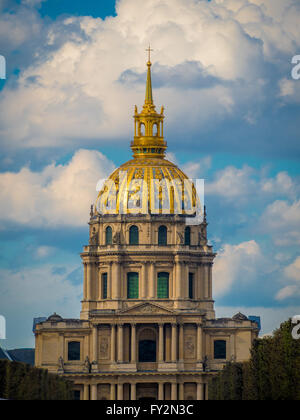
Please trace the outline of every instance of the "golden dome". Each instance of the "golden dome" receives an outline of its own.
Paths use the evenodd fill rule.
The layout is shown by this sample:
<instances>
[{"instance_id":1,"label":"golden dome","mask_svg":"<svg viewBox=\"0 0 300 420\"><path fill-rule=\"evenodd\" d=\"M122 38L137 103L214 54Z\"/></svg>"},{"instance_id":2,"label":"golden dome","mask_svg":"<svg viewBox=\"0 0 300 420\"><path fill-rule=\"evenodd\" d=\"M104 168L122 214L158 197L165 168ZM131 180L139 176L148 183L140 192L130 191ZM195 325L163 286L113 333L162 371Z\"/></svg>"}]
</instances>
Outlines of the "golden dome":
<instances>
[{"instance_id":1,"label":"golden dome","mask_svg":"<svg viewBox=\"0 0 300 420\"><path fill-rule=\"evenodd\" d=\"M136 105L134 114L135 128L134 140L131 144L133 159L122 165L112 173L104 185L98 196L96 204L96 211L100 214L176 214L192 215L196 213L197 197L196 189L193 183L176 165L165 159L165 153L167 146L163 136L164 106L158 115L153 102L150 55L147 64L147 79L145 101L142 111L139 113Z\"/></svg>"}]
</instances>

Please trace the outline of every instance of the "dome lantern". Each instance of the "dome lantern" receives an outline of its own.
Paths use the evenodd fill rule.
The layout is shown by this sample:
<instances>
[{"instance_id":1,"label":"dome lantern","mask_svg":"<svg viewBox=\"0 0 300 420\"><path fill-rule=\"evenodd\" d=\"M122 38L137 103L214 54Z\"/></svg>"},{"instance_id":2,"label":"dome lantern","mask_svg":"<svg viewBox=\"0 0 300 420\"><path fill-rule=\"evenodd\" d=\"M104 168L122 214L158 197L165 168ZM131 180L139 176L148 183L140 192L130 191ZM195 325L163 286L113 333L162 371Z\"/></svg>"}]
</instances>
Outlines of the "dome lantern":
<instances>
[{"instance_id":1,"label":"dome lantern","mask_svg":"<svg viewBox=\"0 0 300 420\"><path fill-rule=\"evenodd\" d=\"M135 123L134 140L131 144L134 158L143 157L155 157L164 158L167 144L164 140L163 124L164 122L164 107L161 108L160 114L156 112L156 108L153 99L151 73L151 68L152 64L150 60L150 56L151 48L150 47L146 50L148 53L146 90L145 99L142 111L139 114L137 106L135 106L134 125Z\"/></svg>"}]
</instances>

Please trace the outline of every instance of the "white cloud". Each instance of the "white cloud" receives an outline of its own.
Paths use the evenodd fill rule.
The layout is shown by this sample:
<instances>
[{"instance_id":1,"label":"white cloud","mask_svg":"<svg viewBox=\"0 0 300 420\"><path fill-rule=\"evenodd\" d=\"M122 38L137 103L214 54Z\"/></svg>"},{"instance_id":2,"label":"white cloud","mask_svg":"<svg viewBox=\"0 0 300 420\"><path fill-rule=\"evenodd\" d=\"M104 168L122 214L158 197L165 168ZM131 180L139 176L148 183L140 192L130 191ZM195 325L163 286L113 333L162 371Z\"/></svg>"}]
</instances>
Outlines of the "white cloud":
<instances>
[{"instance_id":1,"label":"white cloud","mask_svg":"<svg viewBox=\"0 0 300 420\"><path fill-rule=\"evenodd\" d=\"M299 282L300 280L300 257L297 257L294 262L287 267L286 266L285 272L286 276L291 279Z\"/></svg>"},{"instance_id":2,"label":"white cloud","mask_svg":"<svg viewBox=\"0 0 300 420\"><path fill-rule=\"evenodd\" d=\"M38 259L42 259L48 257L54 253L56 249L54 247L46 246L39 246L35 251L35 257Z\"/></svg>"},{"instance_id":3,"label":"white cloud","mask_svg":"<svg viewBox=\"0 0 300 420\"><path fill-rule=\"evenodd\" d=\"M219 297L229 292L232 287L238 283L242 284L257 281L258 277L270 270L270 266L266 259L263 255L259 245L256 241L252 240L253 241L243 242L237 245L232 245L226 244L219 252L215 260L213 272L213 280L214 294Z\"/></svg>"},{"instance_id":4,"label":"white cloud","mask_svg":"<svg viewBox=\"0 0 300 420\"><path fill-rule=\"evenodd\" d=\"M79 150L67 165L58 165L52 164L46 167L40 172L33 172L24 166L18 173L7 172L0 174L0 199L1 203L0 218L3 227L7 221L36 227L83 226L87 223L89 214L89 205L95 202L97 196L96 185L99 179L106 177L114 168L114 164L98 151Z\"/></svg>"},{"instance_id":5,"label":"white cloud","mask_svg":"<svg viewBox=\"0 0 300 420\"><path fill-rule=\"evenodd\" d=\"M63 275L54 273L52 265L44 265L44 266L33 268L24 268L20 271L7 270L1 269L0 274L1 295L0 300L1 313L5 316L7 323L7 342L4 343L8 347L12 345L21 347L33 345L32 322L34 317L43 316L50 316L54 311L65 317L79 317L80 307L80 302L82 295L82 284L78 285L73 285L67 278L67 274L72 272L75 267L66 267L68 273Z\"/></svg>"},{"instance_id":6,"label":"white cloud","mask_svg":"<svg viewBox=\"0 0 300 420\"><path fill-rule=\"evenodd\" d=\"M270 234L277 245L286 246L291 245L300 244L300 200L292 202L291 204L287 201L277 200L267 207L260 220L260 229L264 232Z\"/></svg>"},{"instance_id":7,"label":"white cloud","mask_svg":"<svg viewBox=\"0 0 300 420\"><path fill-rule=\"evenodd\" d=\"M257 194L258 187L256 181L250 177L255 173L253 169L246 165L241 169L231 166L227 167L223 170L216 173L214 181L206 184L206 194L217 195L223 197L228 200L234 200L239 197L240 201L251 194Z\"/></svg>"},{"instance_id":8,"label":"white cloud","mask_svg":"<svg viewBox=\"0 0 300 420\"><path fill-rule=\"evenodd\" d=\"M272 61L275 53L292 51L299 42L299 25L293 25L299 15L299 7L291 0L276 8L256 0L246 0L202 2L194 0L147 0L140 2L133 0L120 0L117 4L117 16L103 20L90 17L74 17L48 25L45 45L39 46L34 63L21 73L17 88L6 88L1 94L0 134L5 144L21 147L61 146L77 140L101 138L106 141L132 135L133 127L130 120L134 103L141 104L144 85L135 85L134 90L129 82L120 82L124 73L129 70L138 75L145 73L145 57L142 52L150 39L155 51L152 60L167 69L165 81L156 92L159 102L166 105L168 122L175 130L198 129L207 124L213 124L238 111L243 103L248 106L244 118L253 124L253 117L249 113L249 104L254 103L257 110L257 100L263 96L265 81L265 61ZM200 63L205 76L216 79L212 86L193 85L194 72L189 79L188 72L182 72L191 86L181 90L180 84L168 87L168 72L178 65L189 67L189 63ZM18 24L7 17L2 29L14 38L10 42L19 47L27 39L40 39L40 24L35 15L29 26L25 26L25 19L16 17ZM239 83L245 81L242 91L229 82Z\"/></svg>"},{"instance_id":9,"label":"white cloud","mask_svg":"<svg viewBox=\"0 0 300 420\"><path fill-rule=\"evenodd\" d=\"M280 301L284 300L288 298L295 298L300 297L300 290L299 286L291 285L287 286L285 286L285 287L279 290L275 297L276 300Z\"/></svg>"}]
</instances>

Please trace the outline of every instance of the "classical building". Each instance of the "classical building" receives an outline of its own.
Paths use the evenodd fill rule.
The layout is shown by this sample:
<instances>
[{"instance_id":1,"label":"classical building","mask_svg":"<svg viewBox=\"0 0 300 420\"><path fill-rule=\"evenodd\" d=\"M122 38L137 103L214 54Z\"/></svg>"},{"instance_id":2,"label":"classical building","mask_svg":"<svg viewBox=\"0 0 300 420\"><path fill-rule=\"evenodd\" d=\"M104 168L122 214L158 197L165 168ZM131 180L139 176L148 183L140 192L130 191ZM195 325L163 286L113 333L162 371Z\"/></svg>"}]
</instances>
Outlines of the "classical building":
<instances>
[{"instance_id":1,"label":"classical building","mask_svg":"<svg viewBox=\"0 0 300 420\"><path fill-rule=\"evenodd\" d=\"M216 319L212 294L212 268L215 255L207 240L207 227L206 210L198 222L197 215L199 200L195 186L177 166L165 159L166 144L163 131L164 119L164 108L158 113L153 102L151 78L151 64L149 56L145 103L141 112L135 107L135 134L132 144L133 158L115 171L104 184L90 215L90 241L81 254L84 270L82 309L80 319L64 319L55 314L35 327L36 343L35 365L59 373L73 381L76 397L85 400L134 400L138 399L173 400L203 400L207 398L207 384L210 377L223 367L227 361L247 361L252 342L258 333L258 325L240 313L232 318Z\"/></svg>"}]
</instances>

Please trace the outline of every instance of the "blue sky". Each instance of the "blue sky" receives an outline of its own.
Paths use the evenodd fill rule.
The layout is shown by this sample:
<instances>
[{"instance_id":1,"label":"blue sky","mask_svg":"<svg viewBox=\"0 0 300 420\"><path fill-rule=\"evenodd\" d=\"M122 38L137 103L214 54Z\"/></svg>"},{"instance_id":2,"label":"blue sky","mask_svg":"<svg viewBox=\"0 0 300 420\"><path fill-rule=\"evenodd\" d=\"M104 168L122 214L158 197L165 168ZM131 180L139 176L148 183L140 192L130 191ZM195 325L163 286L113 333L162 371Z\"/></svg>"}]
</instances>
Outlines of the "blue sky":
<instances>
[{"instance_id":1,"label":"blue sky","mask_svg":"<svg viewBox=\"0 0 300 420\"><path fill-rule=\"evenodd\" d=\"M0 311L8 320L6 348L33 346L32 317L47 316L55 311L66 317L79 317L82 283L82 272L79 253L88 240L87 224L90 205L96 199L95 183L132 156L129 145L133 135L132 116L135 104L141 107L144 97L146 48L150 41L153 48L153 81L155 102L158 108L164 103L169 157L192 177L206 179L205 199L208 210L210 240L218 253L214 269L214 291L218 316L231 316L240 310L249 315L262 315L263 333L268 333L290 316L300 313L300 164L299 119L300 107L300 80L292 80L292 57L300 54L299 0L202 0L121 0L116 4L112 1L25 0L21 1L0 0L0 52L7 60L7 79L0 82Z\"/></svg>"}]
</instances>

